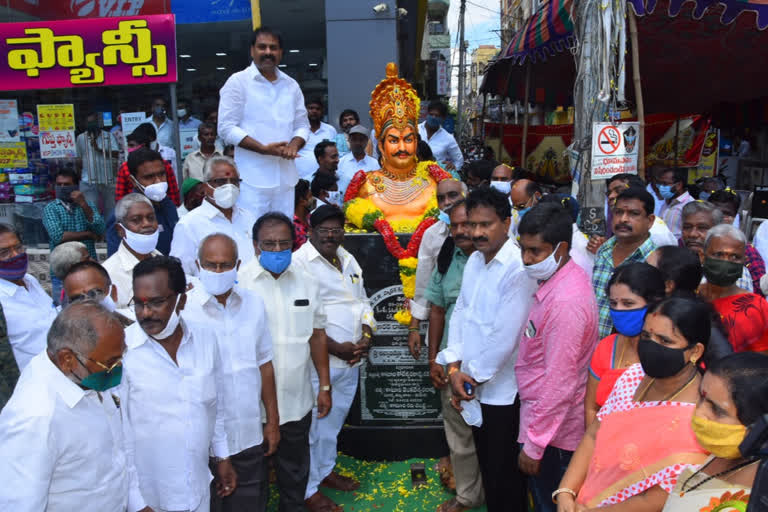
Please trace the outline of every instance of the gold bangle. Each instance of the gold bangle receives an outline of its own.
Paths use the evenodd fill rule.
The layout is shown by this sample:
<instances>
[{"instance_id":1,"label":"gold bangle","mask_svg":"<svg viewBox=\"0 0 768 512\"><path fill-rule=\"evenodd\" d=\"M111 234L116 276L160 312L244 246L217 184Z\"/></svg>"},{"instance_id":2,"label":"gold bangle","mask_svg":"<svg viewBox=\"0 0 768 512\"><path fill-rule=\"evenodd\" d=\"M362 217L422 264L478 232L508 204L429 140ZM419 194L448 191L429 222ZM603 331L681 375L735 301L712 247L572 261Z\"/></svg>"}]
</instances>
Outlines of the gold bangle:
<instances>
[{"instance_id":1,"label":"gold bangle","mask_svg":"<svg viewBox=\"0 0 768 512\"><path fill-rule=\"evenodd\" d=\"M553 503L557 504L557 498L559 494L567 493L572 495L575 501L576 497L577 499L577 494L574 490L567 488L559 488L552 493L552 499Z\"/></svg>"},{"instance_id":2,"label":"gold bangle","mask_svg":"<svg viewBox=\"0 0 768 512\"><path fill-rule=\"evenodd\" d=\"M450 376L454 373L458 372L459 370L458 368L454 366L449 369L448 374Z\"/></svg>"}]
</instances>

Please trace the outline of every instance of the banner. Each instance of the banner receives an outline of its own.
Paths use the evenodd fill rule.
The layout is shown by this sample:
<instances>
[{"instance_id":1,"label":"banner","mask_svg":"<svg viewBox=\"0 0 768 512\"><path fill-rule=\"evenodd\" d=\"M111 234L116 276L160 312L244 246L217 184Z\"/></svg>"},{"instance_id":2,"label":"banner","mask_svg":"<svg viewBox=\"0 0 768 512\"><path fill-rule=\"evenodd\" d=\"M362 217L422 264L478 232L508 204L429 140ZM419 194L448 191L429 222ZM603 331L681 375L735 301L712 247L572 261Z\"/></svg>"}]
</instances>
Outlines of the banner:
<instances>
[{"instance_id":1,"label":"banner","mask_svg":"<svg viewBox=\"0 0 768 512\"><path fill-rule=\"evenodd\" d=\"M41 158L76 158L74 109L72 104L54 104L50 105L37 105Z\"/></svg>"},{"instance_id":2,"label":"banner","mask_svg":"<svg viewBox=\"0 0 768 512\"><path fill-rule=\"evenodd\" d=\"M35 90L76 87L103 86L177 82L175 27L173 14L149 16L124 18L101 18L40 22L6 23L0 24L0 67L0 90Z\"/></svg>"},{"instance_id":3,"label":"banner","mask_svg":"<svg viewBox=\"0 0 768 512\"><path fill-rule=\"evenodd\" d=\"M20 132L17 100L13 99L14 100L0 100L0 143L9 142L16 142L20 141Z\"/></svg>"},{"instance_id":4,"label":"banner","mask_svg":"<svg viewBox=\"0 0 768 512\"><path fill-rule=\"evenodd\" d=\"M2 142L0 145L0 168L27 168L28 164L26 148L25 142Z\"/></svg>"},{"instance_id":5,"label":"banner","mask_svg":"<svg viewBox=\"0 0 768 512\"><path fill-rule=\"evenodd\" d=\"M252 18L251 0L172 0L171 7L178 24L203 23L208 22L248 20Z\"/></svg>"},{"instance_id":6,"label":"banner","mask_svg":"<svg viewBox=\"0 0 768 512\"><path fill-rule=\"evenodd\" d=\"M28 13L36 17L48 19L63 19L132 16L158 14L166 13L166 0L9 0L9 8Z\"/></svg>"},{"instance_id":7,"label":"banner","mask_svg":"<svg viewBox=\"0 0 768 512\"><path fill-rule=\"evenodd\" d=\"M607 179L618 174L626 173L631 174L637 174L637 167L638 151L637 144L639 132L639 124L635 122L628 122L615 125L611 123L593 123L592 136L591 169L591 180L598 180Z\"/></svg>"}]
</instances>

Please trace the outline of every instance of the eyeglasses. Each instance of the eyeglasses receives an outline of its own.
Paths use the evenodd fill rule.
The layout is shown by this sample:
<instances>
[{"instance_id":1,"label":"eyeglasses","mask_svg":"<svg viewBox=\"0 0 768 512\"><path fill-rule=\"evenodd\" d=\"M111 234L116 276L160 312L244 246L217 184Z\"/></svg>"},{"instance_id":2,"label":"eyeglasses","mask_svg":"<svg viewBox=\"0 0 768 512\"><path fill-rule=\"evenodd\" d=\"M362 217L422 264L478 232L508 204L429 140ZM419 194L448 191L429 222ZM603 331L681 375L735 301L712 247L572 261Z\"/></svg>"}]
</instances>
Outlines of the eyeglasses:
<instances>
[{"instance_id":1,"label":"eyeglasses","mask_svg":"<svg viewBox=\"0 0 768 512\"><path fill-rule=\"evenodd\" d=\"M92 362L98 366L103 369L108 373L110 373L117 367L122 365L122 356L113 364L108 366L96 360L82 354L78 352L75 352L79 355ZM85 366L82 361L78 361Z\"/></svg>"},{"instance_id":2,"label":"eyeglasses","mask_svg":"<svg viewBox=\"0 0 768 512\"><path fill-rule=\"evenodd\" d=\"M176 296L178 294L172 294L165 297L157 298L144 301L133 297L128 304L128 308L132 308L136 311L142 309L147 308L153 311L159 311L168 300L172 297Z\"/></svg>"},{"instance_id":3,"label":"eyeglasses","mask_svg":"<svg viewBox=\"0 0 768 512\"><path fill-rule=\"evenodd\" d=\"M217 188L226 184L232 184L239 187L239 186L243 179L237 178L216 178L214 179L210 179L207 183L213 187L211 188Z\"/></svg>"},{"instance_id":4,"label":"eyeglasses","mask_svg":"<svg viewBox=\"0 0 768 512\"><path fill-rule=\"evenodd\" d=\"M0 249L0 260L4 260L23 253L26 252L26 247L22 244L17 244L17 245L5 248Z\"/></svg>"},{"instance_id":5,"label":"eyeglasses","mask_svg":"<svg viewBox=\"0 0 768 512\"><path fill-rule=\"evenodd\" d=\"M338 236L344 233L344 228L318 228L314 230L321 236Z\"/></svg>"},{"instance_id":6,"label":"eyeglasses","mask_svg":"<svg viewBox=\"0 0 768 512\"><path fill-rule=\"evenodd\" d=\"M291 249L293 246L293 240L264 240L259 242L259 248L263 251L274 252Z\"/></svg>"},{"instance_id":7,"label":"eyeglasses","mask_svg":"<svg viewBox=\"0 0 768 512\"><path fill-rule=\"evenodd\" d=\"M82 294L80 294L69 297L69 302L73 303L86 300L94 300L103 298L107 294L102 289L94 288Z\"/></svg>"},{"instance_id":8,"label":"eyeglasses","mask_svg":"<svg viewBox=\"0 0 768 512\"><path fill-rule=\"evenodd\" d=\"M234 268L237 262L233 262L215 263L209 262L205 262L199 262L201 267L206 270L211 271L217 272L228 271Z\"/></svg>"}]
</instances>

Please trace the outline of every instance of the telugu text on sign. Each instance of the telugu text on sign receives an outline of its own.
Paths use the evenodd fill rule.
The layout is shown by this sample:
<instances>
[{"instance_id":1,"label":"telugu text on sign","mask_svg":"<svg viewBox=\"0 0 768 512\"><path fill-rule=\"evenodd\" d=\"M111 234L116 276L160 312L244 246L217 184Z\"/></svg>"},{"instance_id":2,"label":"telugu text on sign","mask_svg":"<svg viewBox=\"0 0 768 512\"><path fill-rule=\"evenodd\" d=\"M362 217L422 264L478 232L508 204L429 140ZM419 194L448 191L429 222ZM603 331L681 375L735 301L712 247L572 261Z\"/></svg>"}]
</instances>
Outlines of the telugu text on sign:
<instances>
[{"instance_id":1,"label":"telugu text on sign","mask_svg":"<svg viewBox=\"0 0 768 512\"><path fill-rule=\"evenodd\" d=\"M28 168L28 163L26 147L25 142L5 142L0 144L0 168Z\"/></svg>"},{"instance_id":2,"label":"telugu text on sign","mask_svg":"<svg viewBox=\"0 0 768 512\"><path fill-rule=\"evenodd\" d=\"M616 125L609 123L594 123L592 134L592 159L591 174L593 180L607 179L621 173L637 174L637 168L638 150L637 146L639 130L639 123L630 122Z\"/></svg>"},{"instance_id":3,"label":"telugu text on sign","mask_svg":"<svg viewBox=\"0 0 768 512\"><path fill-rule=\"evenodd\" d=\"M100 86L173 82L177 81L174 15L154 15L125 18L104 18L1 24L0 54L5 56L0 62L0 90L50 89L77 86Z\"/></svg>"},{"instance_id":4,"label":"telugu text on sign","mask_svg":"<svg viewBox=\"0 0 768 512\"><path fill-rule=\"evenodd\" d=\"M37 106L39 131L40 153L41 158L76 158L75 137L74 104L56 104L46 105L42 104Z\"/></svg>"}]
</instances>

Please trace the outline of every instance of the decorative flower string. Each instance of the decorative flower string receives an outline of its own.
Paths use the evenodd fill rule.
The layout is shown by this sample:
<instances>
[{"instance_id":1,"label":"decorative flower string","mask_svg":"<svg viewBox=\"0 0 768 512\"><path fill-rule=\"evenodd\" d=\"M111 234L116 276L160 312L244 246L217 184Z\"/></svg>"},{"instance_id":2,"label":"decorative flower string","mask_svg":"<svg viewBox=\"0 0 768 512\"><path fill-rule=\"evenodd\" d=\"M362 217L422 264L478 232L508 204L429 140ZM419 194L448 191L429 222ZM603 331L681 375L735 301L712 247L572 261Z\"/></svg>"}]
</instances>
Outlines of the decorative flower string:
<instances>
[{"instance_id":1,"label":"decorative flower string","mask_svg":"<svg viewBox=\"0 0 768 512\"><path fill-rule=\"evenodd\" d=\"M415 280L418 252L424 232L436 222L438 213L436 198L431 199L423 215L417 220L395 222L394 226L384 218L384 214L370 199L358 197L359 191L368 179L366 173L361 170L356 173L347 189L344 199L344 210L347 221L353 226L352 232L371 232L375 230L380 233L389 253L398 260L400 280L403 286L403 293L408 301L415 296ZM417 166L416 176L412 179L417 184L430 177L437 183L445 179L452 179L451 175L442 169L434 162L420 162ZM404 325L409 325L411 321L411 314L406 304L406 308L399 311L394 315L395 320ZM396 233L413 233L405 249L401 246L395 234Z\"/></svg>"}]
</instances>

